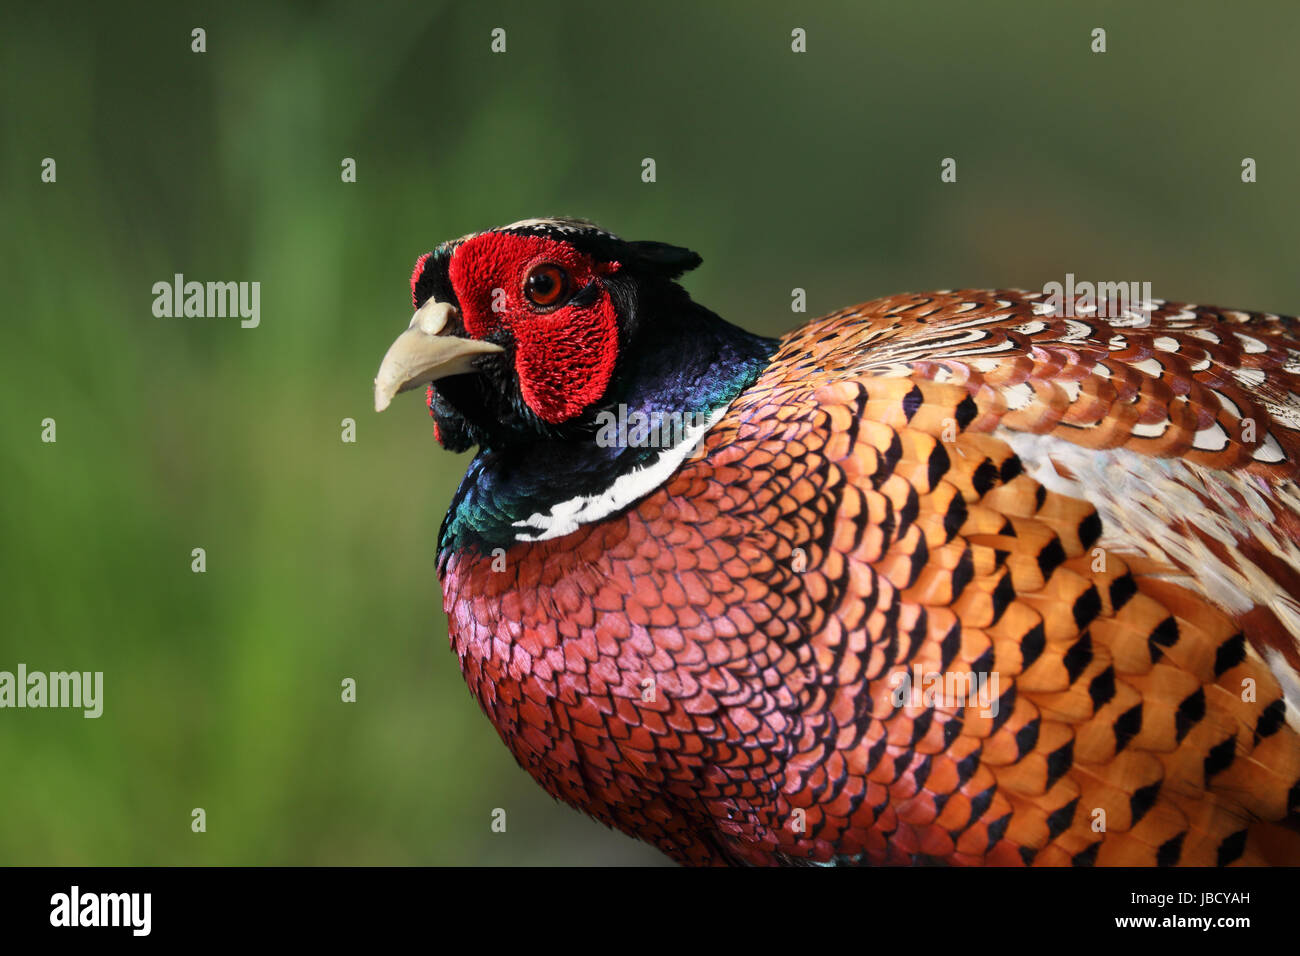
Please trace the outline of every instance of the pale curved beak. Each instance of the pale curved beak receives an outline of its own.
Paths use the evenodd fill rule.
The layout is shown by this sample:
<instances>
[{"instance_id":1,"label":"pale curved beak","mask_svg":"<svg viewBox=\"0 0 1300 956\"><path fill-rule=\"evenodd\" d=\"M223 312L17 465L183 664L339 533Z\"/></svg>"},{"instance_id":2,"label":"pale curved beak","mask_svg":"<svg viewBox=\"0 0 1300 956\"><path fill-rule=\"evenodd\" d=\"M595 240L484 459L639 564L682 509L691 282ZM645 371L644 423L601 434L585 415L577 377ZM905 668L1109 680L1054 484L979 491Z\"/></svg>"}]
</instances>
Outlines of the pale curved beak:
<instances>
[{"instance_id":1,"label":"pale curved beak","mask_svg":"<svg viewBox=\"0 0 1300 956\"><path fill-rule=\"evenodd\" d=\"M458 314L454 305L429 299L414 315L408 328L391 345L382 362L375 380L375 410L380 413L388 406L395 395L440 378L474 371L472 360L481 355L503 351L500 346L484 341L442 334L450 318Z\"/></svg>"}]
</instances>

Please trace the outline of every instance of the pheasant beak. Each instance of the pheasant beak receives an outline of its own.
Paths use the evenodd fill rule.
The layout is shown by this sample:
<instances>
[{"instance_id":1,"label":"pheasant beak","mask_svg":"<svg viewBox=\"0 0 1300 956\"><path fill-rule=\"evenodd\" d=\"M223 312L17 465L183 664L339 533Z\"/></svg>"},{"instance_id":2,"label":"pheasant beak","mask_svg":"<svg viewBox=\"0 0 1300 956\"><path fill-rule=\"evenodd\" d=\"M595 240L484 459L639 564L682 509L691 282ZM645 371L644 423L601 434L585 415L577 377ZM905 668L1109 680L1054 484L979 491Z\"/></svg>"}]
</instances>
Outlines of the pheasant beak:
<instances>
[{"instance_id":1,"label":"pheasant beak","mask_svg":"<svg viewBox=\"0 0 1300 956\"><path fill-rule=\"evenodd\" d=\"M472 360L477 356L502 351L500 346L484 341L446 334L442 334L450 319L459 313L454 305L430 299L416 311L408 328L392 344L384 357L375 380L375 410L381 412L388 406L395 395L440 378L474 371Z\"/></svg>"}]
</instances>

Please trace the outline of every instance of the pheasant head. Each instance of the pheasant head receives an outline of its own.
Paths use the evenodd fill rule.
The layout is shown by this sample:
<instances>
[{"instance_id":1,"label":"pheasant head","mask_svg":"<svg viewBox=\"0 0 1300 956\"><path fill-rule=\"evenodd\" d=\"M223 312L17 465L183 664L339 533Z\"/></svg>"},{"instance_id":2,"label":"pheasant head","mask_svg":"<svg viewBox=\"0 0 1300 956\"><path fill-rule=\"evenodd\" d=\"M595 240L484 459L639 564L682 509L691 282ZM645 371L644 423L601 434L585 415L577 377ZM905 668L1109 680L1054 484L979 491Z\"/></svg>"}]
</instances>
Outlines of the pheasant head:
<instances>
[{"instance_id":1,"label":"pheasant head","mask_svg":"<svg viewBox=\"0 0 1300 956\"><path fill-rule=\"evenodd\" d=\"M592 434L599 412L632 398L650 399L652 392L672 393L674 372L689 376L691 360L706 350L698 347L665 368L662 354L674 331L691 318L721 327L721 320L694 305L674 280L700 263L700 257L687 249L661 243L624 241L582 220L550 219L526 221L448 241L420 257L410 278L415 313L410 326L389 349L375 383L375 407L382 411L396 393L430 382L429 403L441 444L456 452L474 445L489 447ZM679 352L695 334L677 338Z\"/></svg>"}]
</instances>

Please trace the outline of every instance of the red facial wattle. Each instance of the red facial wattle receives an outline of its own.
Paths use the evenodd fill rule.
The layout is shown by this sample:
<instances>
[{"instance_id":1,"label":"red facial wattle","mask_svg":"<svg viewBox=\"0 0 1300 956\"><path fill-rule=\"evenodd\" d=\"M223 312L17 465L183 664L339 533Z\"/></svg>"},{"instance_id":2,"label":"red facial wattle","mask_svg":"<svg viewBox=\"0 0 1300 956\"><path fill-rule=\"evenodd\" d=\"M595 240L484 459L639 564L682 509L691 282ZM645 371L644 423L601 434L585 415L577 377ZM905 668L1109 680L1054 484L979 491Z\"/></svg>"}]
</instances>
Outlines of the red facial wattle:
<instances>
[{"instance_id":1,"label":"red facial wattle","mask_svg":"<svg viewBox=\"0 0 1300 956\"><path fill-rule=\"evenodd\" d=\"M617 317L609 294L603 289L585 305L563 304L550 311L541 310L527 298L524 285L530 269L551 262L566 270L574 293L618 270L619 263L599 263L563 242L545 237L488 232L465 241L456 250L450 263L449 275L457 296L466 332L477 339L505 329L515 343L515 367L524 401L540 419L552 425L576 417L605 393L614 370L619 348Z\"/></svg>"}]
</instances>

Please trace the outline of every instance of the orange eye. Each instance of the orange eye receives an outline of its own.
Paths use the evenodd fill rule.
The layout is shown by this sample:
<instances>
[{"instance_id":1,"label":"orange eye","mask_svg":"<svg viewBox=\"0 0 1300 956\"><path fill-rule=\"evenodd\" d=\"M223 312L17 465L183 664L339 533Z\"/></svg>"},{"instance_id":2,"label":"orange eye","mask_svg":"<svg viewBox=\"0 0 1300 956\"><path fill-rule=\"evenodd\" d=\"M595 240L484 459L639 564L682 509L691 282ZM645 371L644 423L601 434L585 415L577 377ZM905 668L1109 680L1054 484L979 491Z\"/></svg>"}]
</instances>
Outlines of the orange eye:
<instances>
[{"instance_id":1,"label":"orange eye","mask_svg":"<svg viewBox=\"0 0 1300 956\"><path fill-rule=\"evenodd\" d=\"M569 285L567 272L559 266L549 263L545 263L536 266L530 271L525 281L525 292L530 302L539 307L551 307L559 304Z\"/></svg>"}]
</instances>

